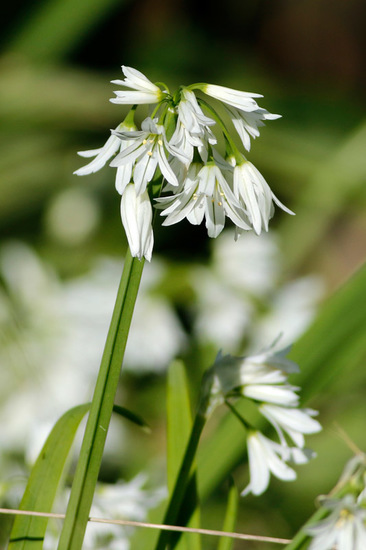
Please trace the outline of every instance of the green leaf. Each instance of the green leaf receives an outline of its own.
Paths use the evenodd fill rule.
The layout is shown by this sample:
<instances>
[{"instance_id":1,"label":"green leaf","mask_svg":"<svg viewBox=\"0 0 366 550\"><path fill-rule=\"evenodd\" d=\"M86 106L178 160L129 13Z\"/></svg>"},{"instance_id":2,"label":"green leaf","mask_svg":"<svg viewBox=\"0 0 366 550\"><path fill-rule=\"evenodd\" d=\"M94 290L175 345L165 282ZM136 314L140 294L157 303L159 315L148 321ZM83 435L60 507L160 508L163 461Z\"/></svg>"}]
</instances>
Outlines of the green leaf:
<instances>
[{"instance_id":1,"label":"green leaf","mask_svg":"<svg viewBox=\"0 0 366 550\"><path fill-rule=\"evenodd\" d=\"M150 433L151 431L150 427L148 425L144 420L144 419L135 413L124 407L118 405L114 405L113 408L113 412L123 417L132 422L143 429L145 431Z\"/></svg>"},{"instance_id":2,"label":"green leaf","mask_svg":"<svg viewBox=\"0 0 366 550\"><path fill-rule=\"evenodd\" d=\"M184 365L182 361L174 361L170 366L168 371L167 388L167 469L168 489L171 494L181 465L185 450L189 437L192 424L190 405L189 394Z\"/></svg>"},{"instance_id":3,"label":"green leaf","mask_svg":"<svg viewBox=\"0 0 366 550\"><path fill-rule=\"evenodd\" d=\"M366 165L364 157L366 142L366 125L364 121L360 126L350 133L334 152L328 157L312 175L302 193L300 193L296 203L291 206L297 216L284 218L281 225L281 245L288 262L287 268L294 270L308 257L339 214L355 194L364 187L366 175Z\"/></svg>"},{"instance_id":4,"label":"green leaf","mask_svg":"<svg viewBox=\"0 0 366 550\"><path fill-rule=\"evenodd\" d=\"M311 327L293 347L289 356L300 365L300 372L294 380L302 386L301 397L307 399L324 389L338 386L340 381L342 385L349 383L353 376L359 376L360 372L358 367L362 359L366 357L366 307L364 306L366 297L366 264L364 264L323 306Z\"/></svg>"},{"instance_id":5,"label":"green leaf","mask_svg":"<svg viewBox=\"0 0 366 550\"><path fill-rule=\"evenodd\" d=\"M171 496L181 466L185 451L189 438L192 425L191 411L189 395L189 390L184 365L182 361L175 361L169 366L167 385L167 472L169 492ZM199 534L187 533L181 538L179 533L172 537L171 547L180 539L178 546L179 549L186 548L192 550L200 550L201 546ZM195 511L189 523L190 527L200 527L200 512L197 506L197 491L195 490L190 492L191 501L190 508L194 508ZM180 525L180 516L177 521Z\"/></svg>"},{"instance_id":6,"label":"green leaf","mask_svg":"<svg viewBox=\"0 0 366 550\"><path fill-rule=\"evenodd\" d=\"M66 412L56 423L46 441L32 470L20 506L20 510L27 510L43 512L51 512L53 504L66 461L78 427L82 419L91 406L87 403L73 408ZM41 550L43 546L43 540L47 526L48 518L21 516L16 516L11 533L10 539L9 550Z\"/></svg>"},{"instance_id":7,"label":"green leaf","mask_svg":"<svg viewBox=\"0 0 366 550\"><path fill-rule=\"evenodd\" d=\"M239 500L239 494L237 488L234 483L232 479L230 479L230 485L227 505L225 517L223 527L223 531L228 532L234 532L235 528L238 510ZM226 537L220 537L217 550L232 550L234 540L230 538Z\"/></svg>"}]
</instances>

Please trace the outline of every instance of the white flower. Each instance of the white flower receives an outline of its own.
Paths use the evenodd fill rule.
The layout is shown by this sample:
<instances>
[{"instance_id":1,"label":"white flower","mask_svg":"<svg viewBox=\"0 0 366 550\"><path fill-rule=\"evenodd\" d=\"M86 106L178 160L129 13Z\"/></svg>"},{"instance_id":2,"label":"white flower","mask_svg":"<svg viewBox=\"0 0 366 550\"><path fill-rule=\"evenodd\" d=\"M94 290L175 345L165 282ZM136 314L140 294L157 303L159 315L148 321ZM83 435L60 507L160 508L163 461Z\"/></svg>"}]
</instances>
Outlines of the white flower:
<instances>
[{"instance_id":1,"label":"white flower","mask_svg":"<svg viewBox=\"0 0 366 550\"><path fill-rule=\"evenodd\" d=\"M304 434L310 434L319 432L322 428L319 422L311 417L317 414L317 412L311 409L299 409L283 407L267 403L260 405L259 410L275 428L282 442L284 442L284 431L288 434L297 447L304 447Z\"/></svg>"},{"instance_id":2,"label":"white flower","mask_svg":"<svg viewBox=\"0 0 366 550\"><path fill-rule=\"evenodd\" d=\"M126 188L122 196L121 203L121 217L128 241L132 256L141 259L144 257L149 261L151 260L153 245L152 215L152 208L147 190L138 195L133 184L129 184Z\"/></svg>"},{"instance_id":3,"label":"white flower","mask_svg":"<svg viewBox=\"0 0 366 550\"><path fill-rule=\"evenodd\" d=\"M204 114L193 91L183 89L181 93L181 99L177 107L178 115L177 125L184 129L185 139L187 141L197 148L202 159L205 163L208 158L208 144L213 145L217 144L217 140L209 126L215 125L215 121ZM177 138L173 135L170 144L174 144Z\"/></svg>"},{"instance_id":4,"label":"white flower","mask_svg":"<svg viewBox=\"0 0 366 550\"><path fill-rule=\"evenodd\" d=\"M186 89L183 89L181 93L181 98L177 108L180 121L190 134L202 137L204 137L207 131L209 131L209 126L215 125L215 121L204 114L198 103L194 92ZM216 144L218 140L210 133L211 144Z\"/></svg>"},{"instance_id":5,"label":"white flower","mask_svg":"<svg viewBox=\"0 0 366 550\"><path fill-rule=\"evenodd\" d=\"M264 109L260 108L250 112L246 112L242 110L239 110L234 107L227 106L226 109L229 114L234 126L238 133L245 149L249 152L251 143L250 140L250 136L254 139L260 135L258 128L264 126L263 120L274 120L282 117L281 115L273 114Z\"/></svg>"},{"instance_id":6,"label":"white flower","mask_svg":"<svg viewBox=\"0 0 366 550\"><path fill-rule=\"evenodd\" d=\"M251 492L253 494L257 496L261 494L267 489L269 482L271 473L276 477L284 481L291 481L296 479L296 472L284 462L290 458L289 449L270 440L261 433L257 431L250 431L247 442L250 474L250 484L242 491L241 495L244 496Z\"/></svg>"},{"instance_id":7,"label":"white flower","mask_svg":"<svg viewBox=\"0 0 366 550\"><path fill-rule=\"evenodd\" d=\"M234 194L242 204L246 211L251 224L256 233L260 234L263 228L268 232L268 224L274 213L274 201L281 209L290 214L295 214L282 204L273 193L263 177L253 164L246 160L242 164L235 166L233 176Z\"/></svg>"},{"instance_id":8,"label":"white flower","mask_svg":"<svg viewBox=\"0 0 366 550\"><path fill-rule=\"evenodd\" d=\"M295 392L300 389L287 383L287 376L289 372L298 372L298 366L293 362L285 358L288 348L276 353L269 350L260 354L243 358L233 357L229 355L225 356L219 354L216 360L214 368L220 385L222 394L227 396L234 395L242 395L250 399L266 403L270 403L280 405L284 407L297 407L299 398Z\"/></svg>"},{"instance_id":9,"label":"white flower","mask_svg":"<svg viewBox=\"0 0 366 550\"><path fill-rule=\"evenodd\" d=\"M110 100L112 103L121 104L150 104L159 103L164 97L164 92L159 87L154 84L143 74L139 71L130 67L122 66L122 70L126 78L123 80L113 80L112 83L132 89L133 91L114 91L117 97Z\"/></svg>"},{"instance_id":10,"label":"white flower","mask_svg":"<svg viewBox=\"0 0 366 550\"><path fill-rule=\"evenodd\" d=\"M123 141L133 139L134 141L132 145L125 149L112 161L110 165L115 167L119 167L130 163L135 164L133 176L137 194L143 193L146 189L147 184L151 181L158 165L162 174L169 183L174 186L178 186L178 180L167 159L165 150L184 161L188 159L178 150L169 145L166 139L164 126L157 124L157 120L148 117L141 123L142 131L128 132L113 131L114 134Z\"/></svg>"},{"instance_id":11,"label":"white flower","mask_svg":"<svg viewBox=\"0 0 366 550\"><path fill-rule=\"evenodd\" d=\"M206 94L232 106L243 111L250 112L258 110L259 108L256 102L253 98L264 97L260 94L245 92L222 86L209 84L205 84L201 89Z\"/></svg>"},{"instance_id":12,"label":"white flower","mask_svg":"<svg viewBox=\"0 0 366 550\"><path fill-rule=\"evenodd\" d=\"M113 133L102 148L80 152L77 153L83 157L88 158L95 157L91 162L75 171L74 174L81 176L90 174L99 171L117 152L121 152L128 148L133 142L133 141L127 139L122 141ZM117 169L115 183L117 191L122 194L127 184L130 183L131 179L133 164L132 162L119 166ZM113 132L125 132L126 136L130 132L134 131L136 127L121 123Z\"/></svg>"},{"instance_id":13,"label":"white flower","mask_svg":"<svg viewBox=\"0 0 366 550\"><path fill-rule=\"evenodd\" d=\"M348 495L341 499L327 499L322 503L324 507L332 511L329 516L315 524L307 527L306 531L313 539L308 550L364 550L366 547L366 509L356 504L353 496Z\"/></svg>"},{"instance_id":14,"label":"white flower","mask_svg":"<svg viewBox=\"0 0 366 550\"><path fill-rule=\"evenodd\" d=\"M192 225L199 225L205 217L209 237L215 238L220 234L225 224L225 216L229 217L235 225L245 230L250 230L244 210L240 206L229 186L220 169L215 163L211 162L203 166L196 164L191 164L182 192L176 195L158 199L159 203L167 206L160 215L168 216L162 225L171 225L177 223L186 217Z\"/></svg>"}]
</instances>

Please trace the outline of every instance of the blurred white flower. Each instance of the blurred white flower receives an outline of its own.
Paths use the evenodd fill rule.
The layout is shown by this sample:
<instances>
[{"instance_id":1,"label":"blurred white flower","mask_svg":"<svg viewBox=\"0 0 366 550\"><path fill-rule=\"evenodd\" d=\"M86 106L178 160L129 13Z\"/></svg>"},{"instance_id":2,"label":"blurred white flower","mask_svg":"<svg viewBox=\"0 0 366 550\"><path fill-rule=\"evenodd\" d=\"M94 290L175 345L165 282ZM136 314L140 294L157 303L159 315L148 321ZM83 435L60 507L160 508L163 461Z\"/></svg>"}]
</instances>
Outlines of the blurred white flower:
<instances>
[{"instance_id":1,"label":"blurred white flower","mask_svg":"<svg viewBox=\"0 0 366 550\"><path fill-rule=\"evenodd\" d=\"M214 364L207 373L207 380L212 381L207 386L210 396L208 414L211 414L215 407L225 402L234 414L240 417L242 422L249 433L247 441L251 480L249 485L242 494L252 493L256 495L261 494L268 486L270 471L280 479L289 480L296 478L295 472L285 464L290 461L296 464L304 464L316 455L310 450L304 448L304 434L316 433L322 429L320 424L311 417L318 413L309 409L297 409L299 398L296 392L299 388L288 384L288 375L299 370L297 364L287 358L288 348L275 352L272 347L259 354L242 358L219 353ZM254 430L244 417L238 414L230 403L230 398L241 398L242 396L251 400L258 410L272 425L276 429L279 439L279 443L272 441L261 434L258 430ZM291 438L296 447L291 447L287 441L284 432Z\"/></svg>"},{"instance_id":2,"label":"blurred white flower","mask_svg":"<svg viewBox=\"0 0 366 550\"><path fill-rule=\"evenodd\" d=\"M259 236L246 232L238 241L234 242L232 230L225 230L220 238L212 242L212 262L208 268L202 267L192 270L191 282L196 294L197 308L194 328L197 336L200 340L213 342L224 349L229 349L238 354L242 353L245 343L245 353L253 354L260 349L275 341L275 349L285 347L293 343L306 329L314 317L318 303L324 292L324 284L320 277L313 275L281 284L281 257L278 242L273 232Z\"/></svg>"},{"instance_id":3,"label":"blurred white flower","mask_svg":"<svg viewBox=\"0 0 366 550\"><path fill-rule=\"evenodd\" d=\"M347 495L341 499L324 499L322 505L331 512L328 517L306 528L306 532L313 538L309 546L309 550L364 550L366 547L366 509L355 502L355 498L351 495Z\"/></svg>"},{"instance_id":4,"label":"blurred white flower","mask_svg":"<svg viewBox=\"0 0 366 550\"><path fill-rule=\"evenodd\" d=\"M282 442L286 441L285 440L283 431L287 433L295 444L297 446L301 448L304 446L304 434L310 434L319 432L322 428L319 422L312 417L318 414L317 411L310 409L297 409L283 406L279 406L267 403L273 403L273 401L269 401L259 407L260 411L275 428Z\"/></svg>"},{"instance_id":5,"label":"blurred white flower","mask_svg":"<svg viewBox=\"0 0 366 550\"><path fill-rule=\"evenodd\" d=\"M95 492L90 516L100 519L125 520L142 522L146 521L149 510L156 507L166 496L166 488L162 487L151 489L145 488L147 476L141 473L128 482L120 481L114 484L98 483ZM134 528L130 526L115 525L107 523L88 522L83 545L83 550L128 550L130 546L130 539L134 532ZM53 524L47 531L44 544L45 550L50 550L56 547L59 534L59 528L58 524Z\"/></svg>"},{"instance_id":6,"label":"blurred white flower","mask_svg":"<svg viewBox=\"0 0 366 550\"><path fill-rule=\"evenodd\" d=\"M285 463L290 457L288 448L270 440L260 432L256 431L249 432L247 441L250 476L250 484L242 491L241 496L245 496L250 492L257 496L265 492L268 487L271 473L276 477L284 481L291 481L296 479L296 472Z\"/></svg>"},{"instance_id":7,"label":"blurred white flower","mask_svg":"<svg viewBox=\"0 0 366 550\"><path fill-rule=\"evenodd\" d=\"M297 406L299 397L294 392L300 388L292 386L287 383L288 374L299 371L297 364L285 357L289 350L288 348L275 353L271 348L257 355L240 358L229 355L223 356L220 352L213 367L223 395L243 395L253 400L275 403L290 407Z\"/></svg>"},{"instance_id":8,"label":"blurred white flower","mask_svg":"<svg viewBox=\"0 0 366 550\"><path fill-rule=\"evenodd\" d=\"M249 326L254 310L254 306L248 300L242 299L238 299L238 294L231 288L227 286L209 270L203 267L192 269L191 276L192 283L197 292L194 329L197 336L201 342L214 342L229 349L239 349L243 336L249 330Z\"/></svg>"},{"instance_id":9,"label":"blurred white flower","mask_svg":"<svg viewBox=\"0 0 366 550\"><path fill-rule=\"evenodd\" d=\"M262 316L258 317L251 328L250 341L250 350L258 349L264 346L269 341L273 341L281 331L280 346L286 346L296 341L299 336L303 334L313 319L318 305L324 295L325 287L323 280L319 276L313 275L310 275L287 282L279 287L268 299L267 310Z\"/></svg>"},{"instance_id":10,"label":"blurred white flower","mask_svg":"<svg viewBox=\"0 0 366 550\"><path fill-rule=\"evenodd\" d=\"M3 427L0 433L0 448L2 453L10 449L24 452L26 447L29 460L34 459L52 425L68 408L90 400L104 346L117 291L122 265L120 260L99 258L89 273L63 282L55 274L29 247L19 242L12 242L0 248L0 273L7 292L0 290L0 361L2 372L0 421ZM137 308L126 350L124 368L134 373L163 371L184 344L185 336L178 320L168 301L161 295L151 295L152 291L164 275L165 267L158 261L146 266Z\"/></svg>"}]
</instances>

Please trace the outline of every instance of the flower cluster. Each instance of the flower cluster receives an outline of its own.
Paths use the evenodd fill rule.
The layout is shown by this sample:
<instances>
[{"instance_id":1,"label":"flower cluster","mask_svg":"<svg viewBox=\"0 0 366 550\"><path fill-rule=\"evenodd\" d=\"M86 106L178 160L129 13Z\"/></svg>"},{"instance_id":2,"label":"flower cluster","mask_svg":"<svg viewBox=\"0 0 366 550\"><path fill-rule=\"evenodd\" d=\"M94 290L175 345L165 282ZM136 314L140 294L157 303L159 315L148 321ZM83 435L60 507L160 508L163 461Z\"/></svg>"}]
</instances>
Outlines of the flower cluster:
<instances>
[{"instance_id":1,"label":"flower cluster","mask_svg":"<svg viewBox=\"0 0 366 550\"><path fill-rule=\"evenodd\" d=\"M132 255L139 258L151 259L153 244L152 217L152 197L165 218L163 225L175 224L185 218L195 226L205 220L209 237L217 237L224 227L226 217L230 218L236 228L236 237L243 231L254 230L258 235L263 230L268 230L268 223L274 212L274 204L292 214L276 197L261 174L245 157L235 144L224 123L210 103L196 96L195 89L223 103L224 108L245 149L250 150L250 138L256 139L265 120L272 120L280 117L258 106L256 100L260 95L209 84L194 84L187 87L181 86L173 96L163 83L153 84L145 75L133 68L122 66L125 79L112 81L124 89L115 92L116 97L110 100L114 103L133 105L124 121L116 128L102 148L78 153L87 158L94 157L90 163L76 171L76 175L85 175L99 170L113 157L110 165L116 168L116 189L121 195L121 214ZM151 115L142 121L141 130L137 130L134 121L135 109L141 104L153 105ZM225 139L225 159L216 148L218 142L217 127ZM157 191L153 185L155 181L160 181Z\"/></svg>"},{"instance_id":2,"label":"flower cluster","mask_svg":"<svg viewBox=\"0 0 366 550\"><path fill-rule=\"evenodd\" d=\"M343 496L325 497L320 497L320 501L323 508L327 513L326 517L316 523L311 523L305 528L305 532L313 538L308 550L339 550L343 549L362 550L366 547L366 457L364 453L358 452L347 464L337 486Z\"/></svg>"},{"instance_id":3,"label":"flower cluster","mask_svg":"<svg viewBox=\"0 0 366 550\"><path fill-rule=\"evenodd\" d=\"M289 349L287 348L278 352L269 349L259 354L242 358L218 355L212 370L214 378L212 388L211 409L218 404L226 402L232 397L245 397L255 403L260 414L271 424L278 436L278 442L268 438L259 430L251 426L247 421L240 417L248 431L247 443L250 473L250 483L242 493L242 497L251 492L255 495L260 495L268 488L270 473L285 481L295 480L297 474L287 463L304 464L315 455L311 450L304 448L304 434L311 434L321 431L321 425L313 418L317 413L313 409L298 408L299 398L296 392L299 388L288 384L288 374L299 371L297 364L285 357Z\"/></svg>"}]
</instances>

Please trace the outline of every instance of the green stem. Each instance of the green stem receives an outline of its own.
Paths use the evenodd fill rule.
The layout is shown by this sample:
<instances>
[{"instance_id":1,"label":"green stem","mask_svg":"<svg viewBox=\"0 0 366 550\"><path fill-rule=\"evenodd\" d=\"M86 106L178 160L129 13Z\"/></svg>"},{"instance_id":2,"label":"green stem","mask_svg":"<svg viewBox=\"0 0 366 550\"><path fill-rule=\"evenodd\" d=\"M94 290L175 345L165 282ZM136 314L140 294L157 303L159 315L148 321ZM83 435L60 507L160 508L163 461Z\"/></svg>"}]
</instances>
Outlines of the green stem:
<instances>
[{"instance_id":1,"label":"green stem","mask_svg":"<svg viewBox=\"0 0 366 550\"><path fill-rule=\"evenodd\" d=\"M62 532L57 550L80 550L82 545L102 459L105 441L111 417L130 325L141 278L144 262L132 257L129 251L126 258L119 288L100 368L83 440Z\"/></svg>"},{"instance_id":2,"label":"green stem","mask_svg":"<svg viewBox=\"0 0 366 550\"><path fill-rule=\"evenodd\" d=\"M182 505L186 496L188 485L194 479L193 475L195 467L194 463L199 442L204 426L207 420L208 411L210 406L210 402L211 388L214 381L211 369L205 373L202 381L198 409L194 421L183 459L169 503L164 517L163 524L174 525L181 511ZM167 544L175 534L161 530L155 550L165 550Z\"/></svg>"},{"instance_id":3,"label":"green stem","mask_svg":"<svg viewBox=\"0 0 366 550\"><path fill-rule=\"evenodd\" d=\"M192 428L190 436L182 463L175 485L170 501L164 517L163 523L169 525L174 525L180 510L181 504L185 495L186 487L189 479L192 472L192 468L201 434L206 421L206 416L199 411L196 416ZM172 534L166 531L161 531L156 547L156 550L165 550L167 543Z\"/></svg>"}]
</instances>

